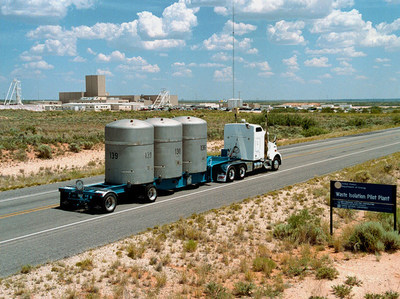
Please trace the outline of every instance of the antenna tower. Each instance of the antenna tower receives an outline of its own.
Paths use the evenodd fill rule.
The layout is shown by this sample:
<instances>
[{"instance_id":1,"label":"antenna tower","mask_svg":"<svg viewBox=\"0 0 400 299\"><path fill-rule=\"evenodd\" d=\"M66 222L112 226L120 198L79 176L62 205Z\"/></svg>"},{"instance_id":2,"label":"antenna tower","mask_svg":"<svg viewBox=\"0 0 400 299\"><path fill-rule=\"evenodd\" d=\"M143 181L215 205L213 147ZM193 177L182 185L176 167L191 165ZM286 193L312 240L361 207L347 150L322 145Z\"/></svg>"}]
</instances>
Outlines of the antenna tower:
<instances>
[{"instance_id":1,"label":"antenna tower","mask_svg":"<svg viewBox=\"0 0 400 299\"><path fill-rule=\"evenodd\" d=\"M4 105L9 105L13 104L20 105L24 105L22 104L21 89L21 83L19 80L15 79L14 79L10 85L7 95L4 102ZM15 101L13 98L15 93Z\"/></svg>"}]
</instances>

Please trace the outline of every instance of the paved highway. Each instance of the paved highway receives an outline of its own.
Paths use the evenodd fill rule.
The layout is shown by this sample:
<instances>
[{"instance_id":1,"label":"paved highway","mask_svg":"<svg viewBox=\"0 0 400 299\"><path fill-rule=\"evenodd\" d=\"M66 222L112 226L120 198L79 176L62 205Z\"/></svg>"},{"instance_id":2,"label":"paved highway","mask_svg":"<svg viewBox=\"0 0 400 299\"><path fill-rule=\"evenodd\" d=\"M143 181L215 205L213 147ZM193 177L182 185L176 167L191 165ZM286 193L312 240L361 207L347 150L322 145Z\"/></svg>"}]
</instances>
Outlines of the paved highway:
<instances>
[{"instance_id":1,"label":"paved highway","mask_svg":"<svg viewBox=\"0 0 400 299\"><path fill-rule=\"evenodd\" d=\"M59 196L57 188L74 182L60 183L0 193L0 277L4 277L19 271L22 265L37 265L74 255L89 249L109 243L142 231L149 227L165 224L191 215L230 204L246 198L262 194L318 176L330 173L352 165L400 151L400 128L396 128L377 132L288 146L280 148L283 158L283 164L278 172L268 172L246 177L244 180L231 183L209 183L194 189L188 189L162 195L152 204L143 204L130 202L119 205L113 214L92 213L87 211L63 211L59 209ZM100 182L104 180L102 176L85 179L85 184Z\"/></svg>"}]
</instances>

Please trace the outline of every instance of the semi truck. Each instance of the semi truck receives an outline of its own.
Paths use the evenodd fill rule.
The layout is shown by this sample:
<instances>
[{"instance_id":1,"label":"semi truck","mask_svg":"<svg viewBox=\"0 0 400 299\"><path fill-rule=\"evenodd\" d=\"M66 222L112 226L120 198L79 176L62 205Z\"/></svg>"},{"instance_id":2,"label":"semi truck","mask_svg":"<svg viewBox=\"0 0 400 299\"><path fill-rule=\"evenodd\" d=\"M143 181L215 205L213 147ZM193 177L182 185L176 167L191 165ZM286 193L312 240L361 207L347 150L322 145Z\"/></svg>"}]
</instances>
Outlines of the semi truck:
<instances>
[{"instance_id":1,"label":"semi truck","mask_svg":"<svg viewBox=\"0 0 400 299\"><path fill-rule=\"evenodd\" d=\"M105 182L98 184L84 185L83 180L77 180L76 184L59 188L61 209L68 210L79 207L94 208L100 206L104 213L110 213L114 211L119 201L124 198L141 200L147 202L155 202L159 190L176 190L190 186L213 182L225 183L244 179L246 175L257 171L278 170L282 162L282 157L277 148L276 139L270 141L269 136L260 125L244 122L226 124L224 128L224 145L219 156L207 156L207 123L199 118L188 116L183 116L172 119L164 118L151 118L144 121L135 119L125 119L112 122L105 127Z\"/></svg>"}]
</instances>

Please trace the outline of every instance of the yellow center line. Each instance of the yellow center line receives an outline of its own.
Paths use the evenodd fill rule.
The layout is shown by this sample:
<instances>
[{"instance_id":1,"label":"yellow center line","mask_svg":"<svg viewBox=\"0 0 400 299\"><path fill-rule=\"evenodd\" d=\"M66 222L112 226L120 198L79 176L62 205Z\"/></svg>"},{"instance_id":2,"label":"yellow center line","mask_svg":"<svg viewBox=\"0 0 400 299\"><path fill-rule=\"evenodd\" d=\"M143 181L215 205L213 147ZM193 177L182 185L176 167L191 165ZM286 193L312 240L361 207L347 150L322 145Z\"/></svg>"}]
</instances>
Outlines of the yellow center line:
<instances>
[{"instance_id":1,"label":"yellow center line","mask_svg":"<svg viewBox=\"0 0 400 299\"><path fill-rule=\"evenodd\" d=\"M36 208L20 211L8 214L2 215L1 214L0 219L2 219L15 216L26 214L43 210L54 208L59 206L59 204L51 204L53 205L44 206Z\"/></svg>"},{"instance_id":2,"label":"yellow center line","mask_svg":"<svg viewBox=\"0 0 400 299\"><path fill-rule=\"evenodd\" d=\"M349 144L334 146L325 148L318 150L311 151L299 154L294 154L282 157L285 159L288 159L296 157L300 157L310 155L317 153L324 152L328 150L341 148L353 146L354 145L366 143L381 139L386 138L386 136L381 136L383 137L377 137L370 139L362 141L354 142Z\"/></svg>"}]
</instances>

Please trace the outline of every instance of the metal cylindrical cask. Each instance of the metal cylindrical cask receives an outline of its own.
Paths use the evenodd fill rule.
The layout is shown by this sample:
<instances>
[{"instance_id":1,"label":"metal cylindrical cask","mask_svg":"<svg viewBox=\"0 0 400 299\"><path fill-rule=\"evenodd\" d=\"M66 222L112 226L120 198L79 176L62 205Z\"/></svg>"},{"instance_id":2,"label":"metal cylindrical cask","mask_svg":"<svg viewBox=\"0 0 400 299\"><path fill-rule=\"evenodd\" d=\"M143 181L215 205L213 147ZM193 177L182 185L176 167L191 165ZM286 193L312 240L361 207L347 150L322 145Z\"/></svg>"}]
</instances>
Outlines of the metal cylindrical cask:
<instances>
[{"instance_id":1,"label":"metal cylindrical cask","mask_svg":"<svg viewBox=\"0 0 400 299\"><path fill-rule=\"evenodd\" d=\"M180 122L166 118L153 118L145 120L154 127L154 173L155 177L165 179L178 177L182 176L182 125Z\"/></svg>"},{"instance_id":2,"label":"metal cylindrical cask","mask_svg":"<svg viewBox=\"0 0 400 299\"><path fill-rule=\"evenodd\" d=\"M182 138L183 142L183 172L194 173L202 172L206 171L207 165L207 122L199 118L189 116L175 117L174 120L182 123L183 129L183 134Z\"/></svg>"},{"instance_id":3,"label":"metal cylindrical cask","mask_svg":"<svg viewBox=\"0 0 400 299\"><path fill-rule=\"evenodd\" d=\"M105 128L105 182L109 184L124 184L128 183L135 184L143 184L153 182L154 178L154 127L147 122L134 119L123 119L107 124Z\"/></svg>"}]
</instances>

